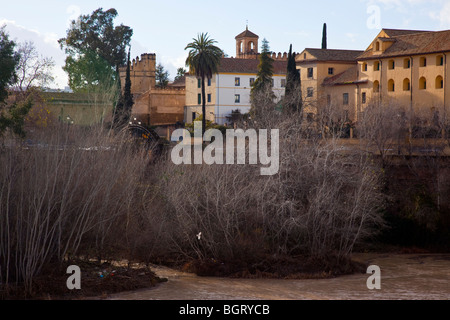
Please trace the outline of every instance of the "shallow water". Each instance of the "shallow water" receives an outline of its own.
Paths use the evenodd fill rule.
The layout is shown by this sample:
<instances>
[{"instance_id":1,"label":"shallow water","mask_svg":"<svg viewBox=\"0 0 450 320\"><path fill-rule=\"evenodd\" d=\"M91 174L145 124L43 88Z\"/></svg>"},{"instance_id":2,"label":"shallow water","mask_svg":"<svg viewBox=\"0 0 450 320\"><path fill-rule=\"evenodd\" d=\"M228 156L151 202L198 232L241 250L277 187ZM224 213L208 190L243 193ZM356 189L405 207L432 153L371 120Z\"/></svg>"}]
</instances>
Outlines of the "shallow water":
<instances>
[{"instance_id":1,"label":"shallow water","mask_svg":"<svg viewBox=\"0 0 450 320\"><path fill-rule=\"evenodd\" d=\"M370 274L357 274L328 279L294 280L266 279L237 279L202 277L162 267L153 267L158 276L168 278L168 282L161 284L154 288L111 295L108 299L117 300L329 300L353 300L362 299L369 300L373 299L380 300L450 300L450 254L355 254L353 259L374 265L378 265L381 270L381 290L368 290L366 283Z\"/></svg>"}]
</instances>

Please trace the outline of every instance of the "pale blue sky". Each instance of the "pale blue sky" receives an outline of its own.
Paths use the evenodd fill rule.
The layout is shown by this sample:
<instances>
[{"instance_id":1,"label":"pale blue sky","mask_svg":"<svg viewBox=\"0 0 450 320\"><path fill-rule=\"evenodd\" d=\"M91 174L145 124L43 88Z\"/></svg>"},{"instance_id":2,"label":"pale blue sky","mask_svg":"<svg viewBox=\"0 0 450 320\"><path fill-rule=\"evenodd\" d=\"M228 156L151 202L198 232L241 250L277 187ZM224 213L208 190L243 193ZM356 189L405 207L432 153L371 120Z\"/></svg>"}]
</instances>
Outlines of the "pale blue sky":
<instances>
[{"instance_id":1,"label":"pale blue sky","mask_svg":"<svg viewBox=\"0 0 450 320\"><path fill-rule=\"evenodd\" d=\"M53 57L57 64L55 75L57 79L55 86L64 87L67 80L61 68L65 57L63 52L58 48L56 40L65 36L69 20L81 14L88 14L100 7L104 9L116 8L119 14L115 21L116 25L122 23L133 28L132 57L146 52L157 53L157 62L161 63L169 70L171 78L175 75L177 67L182 67L186 56L185 45L200 32L207 32L230 57L235 55L235 36L244 30L247 19L250 30L269 41L270 48L277 53L287 51L291 42L295 51L300 52L306 47L320 47L323 23L327 23L328 31L328 48L364 50L379 31L378 27L403 29L436 30L450 29L450 0L371 0L317 1L235 0L219 1L213 0L127 1L71 0L37 1L25 0L9 1L1 0L0 25L6 24L11 37L18 41L33 40L41 54Z\"/></svg>"}]
</instances>

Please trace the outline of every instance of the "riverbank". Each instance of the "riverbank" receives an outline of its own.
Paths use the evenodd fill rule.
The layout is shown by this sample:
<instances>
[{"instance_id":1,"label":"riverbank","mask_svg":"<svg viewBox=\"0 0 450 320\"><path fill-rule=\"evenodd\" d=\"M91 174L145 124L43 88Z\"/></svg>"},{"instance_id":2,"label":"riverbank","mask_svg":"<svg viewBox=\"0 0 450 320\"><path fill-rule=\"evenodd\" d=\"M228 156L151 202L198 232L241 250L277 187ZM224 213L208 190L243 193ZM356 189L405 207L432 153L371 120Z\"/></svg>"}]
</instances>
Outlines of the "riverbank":
<instances>
[{"instance_id":1,"label":"riverbank","mask_svg":"<svg viewBox=\"0 0 450 320\"><path fill-rule=\"evenodd\" d=\"M194 274L170 268L158 266L152 267L157 275L168 279L168 282L153 288L120 293L107 296L108 300L277 300L448 300L450 296L450 254L428 253L370 253L353 253L353 259L365 264L378 265L381 270L381 290L368 290L367 285L367 280L370 275L358 273L325 279L244 279L213 277L201 277Z\"/></svg>"},{"instance_id":2,"label":"riverbank","mask_svg":"<svg viewBox=\"0 0 450 320\"><path fill-rule=\"evenodd\" d=\"M261 279L265 278L278 279L314 279L329 278L356 273L362 273L366 271L366 267L363 263L351 260L353 259L331 256L323 258L304 256L268 255L254 261L218 261L213 259L209 259L201 261L194 261L185 264L178 270L192 273L201 276L223 277L249 279Z\"/></svg>"},{"instance_id":3,"label":"riverbank","mask_svg":"<svg viewBox=\"0 0 450 320\"><path fill-rule=\"evenodd\" d=\"M8 300L78 300L89 299L95 297L101 297L105 298L111 294L141 289L154 287L161 283L166 282L167 279L159 277L148 267L141 265L128 265L121 263L116 263L76 261L77 262L68 263L45 270L38 276L34 277L32 291L26 294L22 285L14 288L10 288L9 292L0 291L0 298ZM66 283L71 274L66 273L68 264L73 264L79 266L81 271L81 290L69 290Z\"/></svg>"},{"instance_id":4,"label":"riverbank","mask_svg":"<svg viewBox=\"0 0 450 320\"><path fill-rule=\"evenodd\" d=\"M299 256L293 257L270 256L252 264L244 264L238 261L225 263L213 260L199 261L194 261L182 264L169 263L147 266L143 264L129 264L122 262L115 262L101 263L90 261L76 261L42 271L42 275L35 277L32 294L24 294L23 288L19 286L7 295L5 291L0 291L0 298L8 300L77 300L106 299L131 295L137 292L145 292L149 290L162 291L169 296L168 288L173 286L164 282L179 281L180 275L191 282L194 278L200 283L214 281L228 281L239 287L240 282L245 284L252 280L263 283L271 283L278 280L303 281L329 281L333 283L342 279L356 278L361 279L367 278L366 271L369 264L375 264L381 259L384 270L386 258L393 257L399 261L411 259L414 264L432 256L433 258L449 261L448 280L450 284L450 253L433 253L426 250L414 247L406 247L386 246L382 252L361 252L353 254L351 259L330 259L324 260L307 258ZM74 264L79 266L81 270L81 290L67 290L66 281L69 276L66 272L68 264ZM394 267L391 262L390 268Z\"/></svg>"}]
</instances>

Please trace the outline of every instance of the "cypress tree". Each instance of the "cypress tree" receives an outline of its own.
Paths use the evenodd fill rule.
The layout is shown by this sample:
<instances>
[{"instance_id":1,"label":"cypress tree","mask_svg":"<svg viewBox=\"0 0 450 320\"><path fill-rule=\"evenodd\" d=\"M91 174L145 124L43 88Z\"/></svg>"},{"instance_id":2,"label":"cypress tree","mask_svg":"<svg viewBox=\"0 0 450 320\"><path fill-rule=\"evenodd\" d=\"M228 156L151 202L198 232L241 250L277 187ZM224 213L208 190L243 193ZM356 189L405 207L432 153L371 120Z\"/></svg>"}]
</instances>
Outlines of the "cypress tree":
<instances>
[{"instance_id":1,"label":"cypress tree","mask_svg":"<svg viewBox=\"0 0 450 320\"><path fill-rule=\"evenodd\" d=\"M287 66L286 82L285 95L285 106L289 109L293 111L300 111L302 107L301 81L300 76L299 70L296 68L295 55L292 51L292 43L289 50Z\"/></svg>"},{"instance_id":2,"label":"cypress tree","mask_svg":"<svg viewBox=\"0 0 450 320\"><path fill-rule=\"evenodd\" d=\"M115 110L114 118L113 120L113 124L116 129L120 129L127 124L131 116L132 107L134 103L133 101L133 97L131 93L131 83L130 70L131 66L130 57L130 50L128 53L126 73L124 88L123 93L122 92L121 83L122 82L118 81L118 89L119 95Z\"/></svg>"},{"instance_id":3,"label":"cypress tree","mask_svg":"<svg viewBox=\"0 0 450 320\"><path fill-rule=\"evenodd\" d=\"M327 26L325 22L323 26L322 44L322 49L327 49Z\"/></svg>"},{"instance_id":4,"label":"cypress tree","mask_svg":"<svg viewBox=\"0 0 450 320\"><path fill-rule=\"evenodd\" d=\"M131 78L130 74L131 70L130 71L131 66L130 55L130 50L129 48L128 54L127 65L125 82L124 93L124 103L125 115L126 119L125 120L127 123L131 115L132 107L134 103L133 99L133 95L131 93Z\"/></svg>"}]
</instances>

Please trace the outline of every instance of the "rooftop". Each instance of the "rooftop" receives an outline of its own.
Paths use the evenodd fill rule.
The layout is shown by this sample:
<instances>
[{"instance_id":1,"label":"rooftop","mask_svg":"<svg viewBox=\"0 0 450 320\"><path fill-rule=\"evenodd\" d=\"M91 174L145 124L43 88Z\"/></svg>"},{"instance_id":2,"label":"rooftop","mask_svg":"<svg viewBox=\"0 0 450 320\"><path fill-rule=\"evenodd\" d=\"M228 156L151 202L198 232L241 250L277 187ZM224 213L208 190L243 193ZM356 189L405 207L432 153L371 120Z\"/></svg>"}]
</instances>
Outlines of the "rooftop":
<instances>
[{"instance_id":1,"label":"rooftop","mask_svg":"<svg viewBox=\"0 0 450 320\"><path fill-rule=\"evenodd\" d=\"M248 59L226 58L222 58L220 63L219 72L224 73L245 73L256 74L258 71L259 59ZM279 61L276 60L272 62L273 67L273 74L286 74L287 70L287 61Z\"/></svg>"},{"instance_id":2,"label":"rooftop","mask_svg":"<svg viewBox=\"0 0 450 320\"><path fill-rule=\"evenodd\" d=\"M360 50L352 50L330 49L325 49L307 48L303 51L306 51L311 54L315 58L304 60L297 60L297 62L301 62L306 61L304 62L319 61L356 61L356 58L364 52Z\"/></svg>"},{"instance_id":3,"label":"rooftop","mask_svg":"<svg viewBox=\"0 0 450 320\"><path fill-rule=\"evenodd\" d=\"M356 65L348 69L343 72L331 77L325 79L322 84L324 86L343 85L360 83L367 82L367 80L358 80L358 66Z\"/></svg>"},{"instance_id":4,"label":"rooftop","mask_svg":"<svg viewBox=\"0 0 450 320\"><path fill-rule=\"evenodd\" d=\"M186 86L185 81L186 83L186 75L185 77L184 75L179 78L175 80L171 83L168 84L169 87L184 87Z\"/></svg>"},{"instance_id":5,"label":"rooftop","mask_svg":"<svg viewBox=\"0 0 450 320\"><path fill-rule=\"evenodd\" d=\"M248 30L248 26L246 29L246 30L241 33L234 38L237 39L246 37L255 38L259 38L259 36Z\"/></svg>"},{"instance_id":6,"label":"rooftop","mask_svg":"<svg viewBox=\"0 0 450 320\"><path fill-rule=\"evenodd\" d=\"M406 35L421 33L429 32L431 31L417 30L398 29L384 29L384 28L381 30L385 32L388 37L394 37Z\"/></svg>"},{"instance_id":7,"label":"rooftop","mask_svg":"<svg viewBox=\"0 0 450 320\"><path fill-rule=\"evenodd\" d=\"M446 30L442 31L433 32L429 31L417 31L414 33L398 35L391 38L394 43L387 49L383 52L374 52L370 48L358 57L358 60L370 59L375 57L378 58L398 56L405 56L450 51L450 30Z\"/></svg>"}]
</instances>

